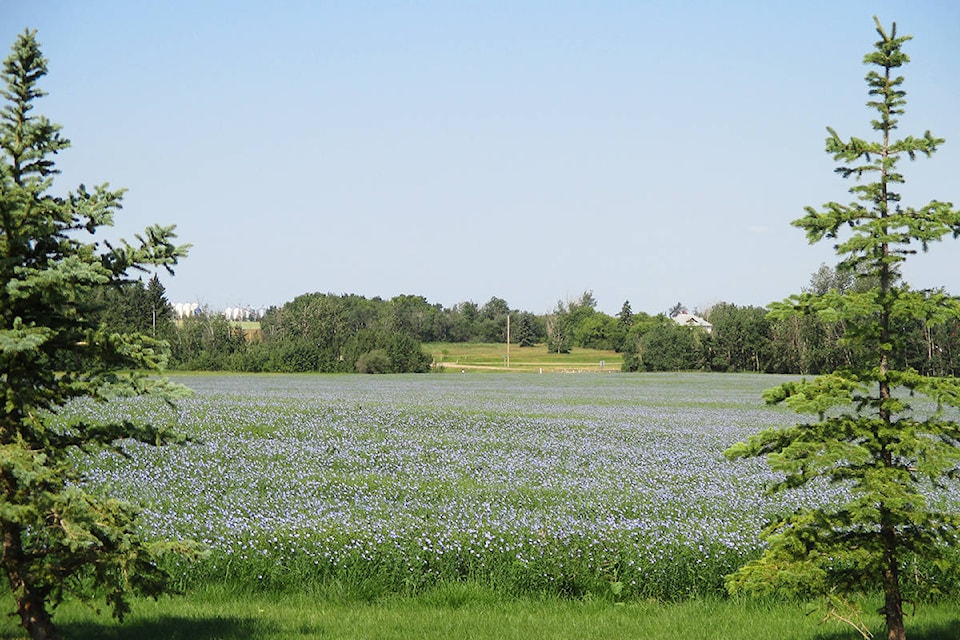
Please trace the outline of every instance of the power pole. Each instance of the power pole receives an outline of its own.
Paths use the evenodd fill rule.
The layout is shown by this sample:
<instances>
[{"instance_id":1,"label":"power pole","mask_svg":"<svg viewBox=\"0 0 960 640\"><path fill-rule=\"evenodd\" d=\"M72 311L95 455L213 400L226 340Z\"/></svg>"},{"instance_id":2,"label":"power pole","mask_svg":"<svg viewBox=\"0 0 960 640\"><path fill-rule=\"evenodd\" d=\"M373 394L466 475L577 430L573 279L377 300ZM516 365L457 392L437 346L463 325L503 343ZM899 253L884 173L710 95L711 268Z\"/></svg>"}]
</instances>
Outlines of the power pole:
<instances>
[{"instance_id":1,"label":"power pole","mask_svg":"<svg viewBox=\"0 0 960 640\"><path fill-rule=\"evenodd\" d=\"M506 365L508 369L510 366L510 316L508 312L507 316L506 341Z\"/></svg>"}]
</instances>

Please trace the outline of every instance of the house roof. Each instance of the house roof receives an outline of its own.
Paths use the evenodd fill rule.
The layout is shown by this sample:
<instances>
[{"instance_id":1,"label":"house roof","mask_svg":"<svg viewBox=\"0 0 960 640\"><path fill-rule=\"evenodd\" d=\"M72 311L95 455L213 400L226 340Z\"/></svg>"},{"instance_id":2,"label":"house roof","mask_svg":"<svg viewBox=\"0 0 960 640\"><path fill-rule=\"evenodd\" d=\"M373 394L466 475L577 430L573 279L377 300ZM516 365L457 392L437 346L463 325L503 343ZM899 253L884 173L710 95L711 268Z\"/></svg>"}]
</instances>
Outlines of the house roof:
<instances>
[{"instance_id":1,"label":"house roof","mask_svg":"<svg viewBox=\"0 0 960 640\"><path fill-rule=\"evenodd\" d=\"M712 324L706 320L698 316L684 312L673 317L673 319L677 324L694 327L700 327L708 330L712 329Z\"/></svg>"}]
</instances>

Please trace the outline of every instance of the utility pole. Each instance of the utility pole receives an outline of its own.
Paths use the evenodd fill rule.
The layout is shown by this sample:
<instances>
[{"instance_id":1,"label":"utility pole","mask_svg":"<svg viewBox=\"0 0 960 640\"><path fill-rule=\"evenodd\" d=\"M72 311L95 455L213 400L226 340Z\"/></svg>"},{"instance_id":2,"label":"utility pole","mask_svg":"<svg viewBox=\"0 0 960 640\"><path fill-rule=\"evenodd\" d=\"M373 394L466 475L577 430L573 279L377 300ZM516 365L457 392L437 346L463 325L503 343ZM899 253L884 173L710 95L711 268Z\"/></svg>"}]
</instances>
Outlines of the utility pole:
<instances>
[{"instance_id":1,"label":"utility pole","mask_svg":"<svg viewBox=\"0 0 960 640\"><path fill-rule=\"evenodd\" d=\"M510 316L508 312L507 316L506 337L506 365L508 369L510 366Z\"/></svg>"}]
</instances>

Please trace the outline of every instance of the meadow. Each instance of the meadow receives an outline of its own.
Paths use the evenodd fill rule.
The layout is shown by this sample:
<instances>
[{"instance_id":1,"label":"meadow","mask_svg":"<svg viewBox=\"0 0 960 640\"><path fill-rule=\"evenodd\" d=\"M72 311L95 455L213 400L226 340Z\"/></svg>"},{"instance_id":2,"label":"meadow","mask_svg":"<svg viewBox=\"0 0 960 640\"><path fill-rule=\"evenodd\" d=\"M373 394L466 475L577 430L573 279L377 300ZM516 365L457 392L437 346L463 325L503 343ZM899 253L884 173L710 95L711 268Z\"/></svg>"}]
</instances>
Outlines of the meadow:
<instances>
[{"instance_id":1,"label":"meadow","mask_svg":"<svg viewBox=\"0 0 960 640\"><path fill-rule=\"evenodd\" d=\"M622 354L611 350L576 348L567 353L548 352L543 344L526 347L510 344L509 349L505 343L444 343L424 343L423 350L431 355L435 367L440 371L450 373L489 371L494 372L529 372L540 373L563 372L567 373L594 372L619 372L623 361Z\"/></svg>"},{"instance_id":2,"label":"meadow","mask_svg":"<svg viewBox=\"0 0 960 640\"><path fill-rule=\"evenodd\" d=\"M230 593L231 597L316 598L332 607L364 602L386 616L393 606L457 609L478 599L548 602L565 616L568 604L648 610L655 603L715 602L721 608L735 606L723 598L723 576L760 551L758 532L773 514L805 503L838 500L843 488L822 485L774 499L763 491L771 476L763 461L727 461L721 452L762 428L792 422L794 414L762 404L761 391L787 378L756 375L669 373L632 375L552 374L361 376L285 375L188 375L176 379L195 392L173 405L139 399L73 406L72 414L107 418L132 414L181 429L192 441L162 449L126 442L126 457L103 455L83 460L89 486L140 504L148 536L197 539L209 548L209 556L197 564L176 566L179 586L191 594ZM398 597L419 604L396 605ZM960 505L957 494L943 498Z\"/></svg>"}]
</instances>

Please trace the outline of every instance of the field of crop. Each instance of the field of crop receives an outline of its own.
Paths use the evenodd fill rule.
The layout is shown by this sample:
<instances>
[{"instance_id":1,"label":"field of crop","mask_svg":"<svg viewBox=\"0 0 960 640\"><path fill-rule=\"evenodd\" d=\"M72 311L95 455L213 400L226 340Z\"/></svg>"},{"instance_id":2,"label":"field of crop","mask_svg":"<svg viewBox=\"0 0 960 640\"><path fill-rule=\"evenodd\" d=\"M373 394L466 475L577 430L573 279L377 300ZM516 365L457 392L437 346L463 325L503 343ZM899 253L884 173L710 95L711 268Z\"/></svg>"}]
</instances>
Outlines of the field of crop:
<instances>
[{"instance_id":1,"label":"field of crop","mask_svg":"<svg viewBox=\"0 0 960 640\"><path fill-rule=\"evenodd\" d=\"M629 600L675 600L722 591L722 577L759 550L757 532L772 513L807 502L836 500L838 488L824 486L773 500L763 492L770 473L761 461L725 461L722 450L762 428L792 420L793 414L761 404L760 391L780 380L769 376L689 374L435 376L197 375L180 378L196 393L172 406L138 400L75 407L86 414L136 414L183 429L195 442L161 449L130 443L125 458L107 455L87 460L89 485L144 505L144 524L150 535L200 540L213 552L199 565L180 569L186 587L220 584L273 592L339 590L346 597L372 600L387 594L416 594L445 583L470 582L510 595L537 594Z\"/></svg>"},{"instance_id":2,"label":"field of crop","mask_svg":"<svg viewBox=\"0 0 960 640\"><path fill-rule=\"evenodd\" d=\"M775 381L769 377L663 374L639 376L560 375L540 376L189 376L181 379L196 392L173 407L134 399L103 406L83 404L76 411L137 414L182 428L196 442L158 449L130 443L127 458L106 455L89 461L89 483L144 506L144 522L151 535L200 540L214 552L203 565L184 570L185 582L224 581L274 589L337 584L359 596L416 591L447 580L474 580L511 593L604 594L617 598L674 598L719 590L722 576L759 548L756 533L772 511L793 506L764 497L762 487L768 473L760 462L726 462L720 453L728 446L765 426L790 420L790 414L762 406L758 393ZM832 499L826 491L792 496L797 501Z\"/></svg>"}]
</instances>

